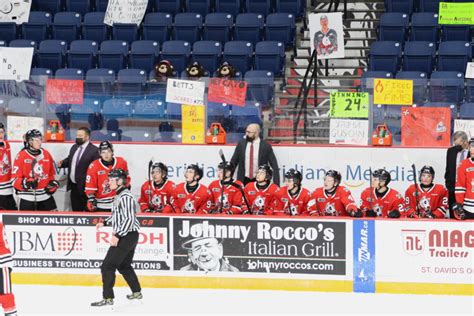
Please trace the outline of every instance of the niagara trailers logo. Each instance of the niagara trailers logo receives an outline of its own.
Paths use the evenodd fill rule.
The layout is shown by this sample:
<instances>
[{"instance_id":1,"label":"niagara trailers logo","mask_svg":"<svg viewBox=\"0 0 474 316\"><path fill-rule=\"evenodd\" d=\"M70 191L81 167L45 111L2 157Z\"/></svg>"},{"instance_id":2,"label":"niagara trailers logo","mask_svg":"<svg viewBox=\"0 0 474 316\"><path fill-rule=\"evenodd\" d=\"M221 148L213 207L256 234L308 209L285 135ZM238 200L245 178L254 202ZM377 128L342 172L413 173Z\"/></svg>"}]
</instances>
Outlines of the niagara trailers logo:
<instances>
[{"instance_id":1,"label":"niagara trailers logo","mask_svg":"<svg viewBox=\"0 0 474 316\"><path fill-rule=\"evenodd\" d=\"M403 250L407 253L411 255L418 255L422 253L424 249L424 245L426 232L425 230L402 230Z\"/></svg>"}]
</instances>

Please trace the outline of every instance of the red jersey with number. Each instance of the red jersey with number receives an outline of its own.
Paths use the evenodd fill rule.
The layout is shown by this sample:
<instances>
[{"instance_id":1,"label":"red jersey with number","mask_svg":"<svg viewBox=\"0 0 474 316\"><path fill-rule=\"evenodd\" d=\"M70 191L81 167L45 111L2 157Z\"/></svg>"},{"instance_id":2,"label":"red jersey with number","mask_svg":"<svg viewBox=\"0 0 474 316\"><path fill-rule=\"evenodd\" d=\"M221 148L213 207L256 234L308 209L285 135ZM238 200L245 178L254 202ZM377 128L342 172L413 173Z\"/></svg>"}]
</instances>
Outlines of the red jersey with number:
<instances>
[{"instance_id":1,"label":"red jersey with number","mask_svg":"<svg viewBox=\"0 0 474 316\"><path fill-rule=\"evenodd\" d=\"M471 160L474 158L463 159L457 170L457 174L455 190L455 195L457 203L463 204L463 209L468 212L474 213L474 162Z\"/></svg>"},{"instance_id":2,"label":"red jersey with number","mask_svg":"<svg viewBox=\"0 0 474 316\"><path fill-rule=\"evenodd\" d=\"M141 190L141 194L139 200L140 207L142 212L148 209L148 210L152 212L163 213L174 213L174 208L176 207L176 203L173 197L175 186L174 182L170 180L166 180L162 186L156 186L153 181L147 181L142 185Z\"/></svg>"},{"instance_id":3,"label":"red jersey with number","mask_svg":"<svg viewBox=\"0 0 474 316\"><path fill-rule=\"evenodd\" d=\"M4 145L0 147L0 195L13 195L13 189L11 176L12 172L11 149L8 141L4 140L3 143Z\"/></svg>"},{"instance_id":4,"label":"red jersey with number","mask_svg":"<svg viewBox=\"0 0 474 316\"><path fill-rule=\"evenodd\" d=\"M393 210L398 210L402 215L405 209L404 204L404 200L401 194L397 191L393 189L389 188L381 197L377 197L375 190L375 188L371 188L369 187L364 190L361 195L362 204L361 205L361 209L364 213L368 210L372 210L376 213L378 217L387 217L389 212Z\"/></svg>"},{"instance_id":5,"label":"red jersey with number","mask_svg":"<svg viewBox=\"0 0 474 316\"><path fill-rule=\"evenodd\" d=\"M277 193L280 189L276 184L272 183L266 188L261 190L257 187L257 182L250 182L245 186L244 191L245 195L250 206L250 213L256 215L272 215L275 204L275 200L277 196Z\"/></svg>"},{"instance_id":6,"label":"red jersey with number","mask_svg":"<svg viewBox=\"0 0 474 316\"><path fill-rule=\"evenodd\" d=\"M407 217L411 217L419 211L421 213L431 212L437 218L443 218L446 216L448 208L448 193L445 187L439 184L436 184L426 191L422 189L418 183L418 188L417 190L414 183L405 191L405 214ZM418 209L417 211L416 203L418 199ZM416 192L418 192L418 197L416 197Z\"/></svg>"},{"instance_id":7,"label":"red jersey with number","mask_svg":"<svg viewBox=\"0 0 474 316\"><path fill-rule=\"evenodd\" d=\"M220 209L222 213L231 214L240 214L247 209L241 192L235 185L240 186L243 191L243 186L242 182L238 181L234 181L234 185L229 185L224 185L224 190L220 180L215 180L210 184L208 188L211 193L212 207L212 211L217 213Z\"/></svg>"},{"instance_id":8,"label":"red jersey with number","mask_svg":"<svg viewBox=\"0 0 474 316\"><path fill-rule=\"evenodd\" d=\"M0 222L0 267L11 267L12 265L12 259L11 252L8 245L7 240L6 234L3 223Z\"/></svg>"},{"instance_id":9,"label":"red jersey with number","mask_svg":"<svg viewBox=\"0 0 474 316\"><path fill-rule=\"evenodd\" d=\"M186 183L184 182L177 185L174 193L174 197L176 201L177 206L175 210L176 213L204 214L208 214L212 208L211 194L206 186L202 184L198 184L198 188L192 193L186 189Z\"/></svg>"},{"instance_id":10,"label":"red jersey with number","mask_svg":"<svg viewBox=\"0 0 474 316\"><path fill-rule=\"evenodd\" d=\"M288 216L292 216L305 215L308 210L308 203L310 199L310 192L305 188L301 188L299 193L296 196L292 197L289 192L287 186L280 188L276 195L275 201L275 205L273 211L274 215Z\"/></svg>"},{"instance_id":11,"label":"red jersey with number","mask_svg":"<svg viewBox=\"0 0 474 316\"><path fill-rule=\"evenodd\" d=\"M308 208L309 215L324 216L349 216L347 210L349 206L357 207L350 191L350 190L343 186L338 186L335 191L333 195L328 195L325 191L323 187L318 188L312 193Z\"/></svg>"},{"instance_id":12,"label":"red jersey with number","mask_svg":"<svg viewBox=\"0 0 474 316\"><path fill-rule=\"evenodd\" d=\"M109 172L113 169L122 169L128 172L128 166L126 161L121 157L114 157L114 163L109 166L105 166L100 159L93 161L88 167L85 188L85 192L86 196L94 195L97 201L97 207L101 209L111 209L115 194L116 196L115 190L111 190L108 181ZM130 177L126 182L130 183Z\"/></svg>"},{"instance_id":13,"label":"red jersey with number","mask_svg":"<svg viewBox=\"0 0 474 316\"><path fill-rule=\"evenodd\" d=\"M18 196L22 199L33 202L36 195L36 201L40 202L49 199L50 195L46 193L45 189L49 182L55 179L55 170L52 157L48 151L44 149L40 149L40 154L35 156L30 154L25 148L16 155L12 172L13 184ZM37 185L36 190L30 189L26 190L23 186L23 179L37 179Z\"/></svg>"}]
</instances>

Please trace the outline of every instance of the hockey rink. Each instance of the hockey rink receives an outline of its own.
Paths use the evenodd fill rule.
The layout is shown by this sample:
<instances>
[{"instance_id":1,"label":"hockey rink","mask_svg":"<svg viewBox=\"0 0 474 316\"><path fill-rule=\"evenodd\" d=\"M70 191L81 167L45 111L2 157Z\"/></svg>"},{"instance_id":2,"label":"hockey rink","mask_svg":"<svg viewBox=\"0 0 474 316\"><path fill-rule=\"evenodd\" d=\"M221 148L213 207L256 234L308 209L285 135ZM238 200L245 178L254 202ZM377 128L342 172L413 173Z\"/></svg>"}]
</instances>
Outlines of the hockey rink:
<instances>
[{"instance_id":1,"label":"hockey rink","mask_svg":"<svg viewBox=\"0 0 474 316\"><path fill-rule=\"evenodd\" d=\"M144 298L140 302L134 303L127 302L125 295L129 293L129 289L124 287L117 287L115 291L116 298L114 307L93 308L89 307L90 303L101 298L101 287L18 285L14 285L19 315L87 315L92 314L113 315L117 314L122 315L150 314L161 315L256 315L260 314L275 315L294 315L298 314L317 315L352 315L356 314L389 315L474 315L474 296L409 295L337 293L274 291L240 290L175 289L163 289L147 288L143 289Z\"/></svg>"}]
</instances>

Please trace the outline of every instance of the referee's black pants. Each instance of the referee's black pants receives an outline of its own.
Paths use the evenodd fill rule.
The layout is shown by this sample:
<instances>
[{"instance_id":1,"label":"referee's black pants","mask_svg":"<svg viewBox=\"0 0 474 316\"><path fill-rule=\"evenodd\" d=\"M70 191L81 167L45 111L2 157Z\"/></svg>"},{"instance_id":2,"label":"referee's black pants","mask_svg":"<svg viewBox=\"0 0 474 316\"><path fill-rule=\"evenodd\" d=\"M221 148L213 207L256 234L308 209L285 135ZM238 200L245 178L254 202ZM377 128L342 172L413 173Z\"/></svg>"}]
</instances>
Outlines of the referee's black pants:
<instances>
[{"instance_id":1,"label":"referee's black pants","mask_svg":"<svg viewBox=\"0 0 474 316\"><path fill-rule=\"evenodd\" d=\"M105 257L101 266L101 270L103 286L103 298L114 298L114 293L113 289L116 277L115 273L117 269L123 276L125 280L133 292L141 292L141 287L136 274L132 266L131 267L139 236L137 231L128 233L125 237L121 237L116 247L110 247Z\"/></svg>"}]
</instances>

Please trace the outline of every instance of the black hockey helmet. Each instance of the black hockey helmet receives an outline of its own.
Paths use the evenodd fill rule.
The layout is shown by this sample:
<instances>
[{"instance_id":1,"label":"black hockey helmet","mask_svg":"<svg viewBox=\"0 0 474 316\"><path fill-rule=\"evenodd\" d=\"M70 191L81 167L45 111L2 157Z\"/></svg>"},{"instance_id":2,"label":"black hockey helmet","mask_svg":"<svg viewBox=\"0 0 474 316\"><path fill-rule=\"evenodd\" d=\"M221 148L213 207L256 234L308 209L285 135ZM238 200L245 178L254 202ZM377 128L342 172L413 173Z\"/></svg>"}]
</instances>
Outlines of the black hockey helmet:
<instances>
[{"instance_id":1,"label":"black hockey helmet","mask_svg":"<svg viewBox=\"0 0 474 316\"><path fill-rule=\"evenodd\" d=\"M229 170L231 173L231 177L234 173L235 169L235 165L228 161L224 162L223 161L218 164L218 169L221 169L225 171L225 170Z\"/></svg>"},{"instance_id":2,"label":"black hockey helmet","mask_svg":"<svg viewBox=\"0 0 474 316\"><path fill-rule=\"evenodd\" d=\"M35 129L31 129L26 132L25 137L26 142L28 142L33 139L36 138L42 138L42 134L39 130Z\"/></svg>"},{"instance_id":3,"label":"black hockey helmet","mask_svg":"<svg viewBox=\"0 0 474 316\"><path fill-rule=\"evenodd\" d=\"M204 173L202 168L197 164L191 164L187 166L186 170L191 169L193 169L195 173L196 176L197 174L199 178L198 181L202 179Z\"/></svg>"},{"instance_id":4,"label":"black hockey helmet","mask_svg":"<svg viewBox=\"0 0 474 316\"><path fill-rule=\"evenodd\" d=\"M152 174L155 170L155 169L159 169L161 172L163 178L166 179L168 174L168 168L164 163L160 162L156 162L152 164L151 169Z\"/></svg>"},{"instance_id":5,"label":"black hockey helmet","mask_svg":"<svg viewBox=\"0 0 474 316\"><path fill-rule=\"evenodd\" d=\"M0 123L0 129L6 130L5 129L4 125L1 121Z\"/></svg>"},{"instance_id":6,"label":"black hockey helmet","mask_svg":"<svg viewBox=\"0 0 474 316\"><path fill-rule=\"evenodd\" d=\"M468 142L470 146L474 145L474 138L470 138Z\"/></svg>"},{"instance_id":7,"label":"black hockey helmet","mask_svg":"<svg viewBox=\"0 0 474 316\"><path fill-rule=\"evenodd\" d=\"M373 172L373 177L378 179L384 181L386 187L388 185L391 180L391 176L389 172L387 170L383 169L378 169Z\"/></svg>"},{"instance_id":8,"label":"black hockey helmet","mask_svg":"<svg viewBox=\"0 0 474 316\"><path fill-rule=\"evenodd\" d=\"M125 182L128 176L128 172L122 169L118 168L119 169L113 169L109 172L108 177L111 178L115 178L124 180L124 182Z\"/></svg>"},{"instance_id":9,"label":"black hockey helmet","mask_svg":"<svg viewBox=\"0 0 474 316\"><path fill-rule=\"evenodd\" d=\"M108 141L102 141L99 146L99 153L103 151L104 150L110 149L112 152L112 153L114 152L113 147L113 145Z\"/></svg>"},{"instance_id":10,"label":"black hockey helmet","mask_svg":"<svg viewBox=\"0 0 474 316\"><path fill-rule=\"evenodd\" d=\"M335 186L339 185L341 183L342 177L340 173L340 172L330 169L332 170L328 170L325 174L325 177L330 176L328 177L332 177L335 181L336 182Z\"/></svg>"},{"instance_id":11,"label":"black hockey helmet","mask_svg":"<svg viewBox=\"0 0 474 316\"><path fill-rule=\"evenodd\" d=\"M266 173L265 179L266 181L270 181L273 177L273 171L271 167L269 165L265 164L266 165L260 165L258 168L257 172L261 170L265 171Z\"/></svg>"},{"instance_id":12,"label":"black hockey helmet","mask_svg":"<svg viewBox=\"0 0 474 316\"><path fill-rule=\"evenodd\" d=\"M426 173L431 175L433 180L435 176L435 171L433 167L431 166L426 165L422 167L420 171L419 181L421 181L421 178L422 174Z\"/></svg>"},{"instance_id":13,"label":"black hockey helmet","mask_svg":"<svg viewBox=\"0 0 474 316\"><path fill-rule=\"evenodd\" d=\"M285 173L285 178L288 179L293 179L295 185L300 186L302 186L301 185L303 178L303 177L300 171L299 171L292 168Z\"/></svg>"}]
</instances>

